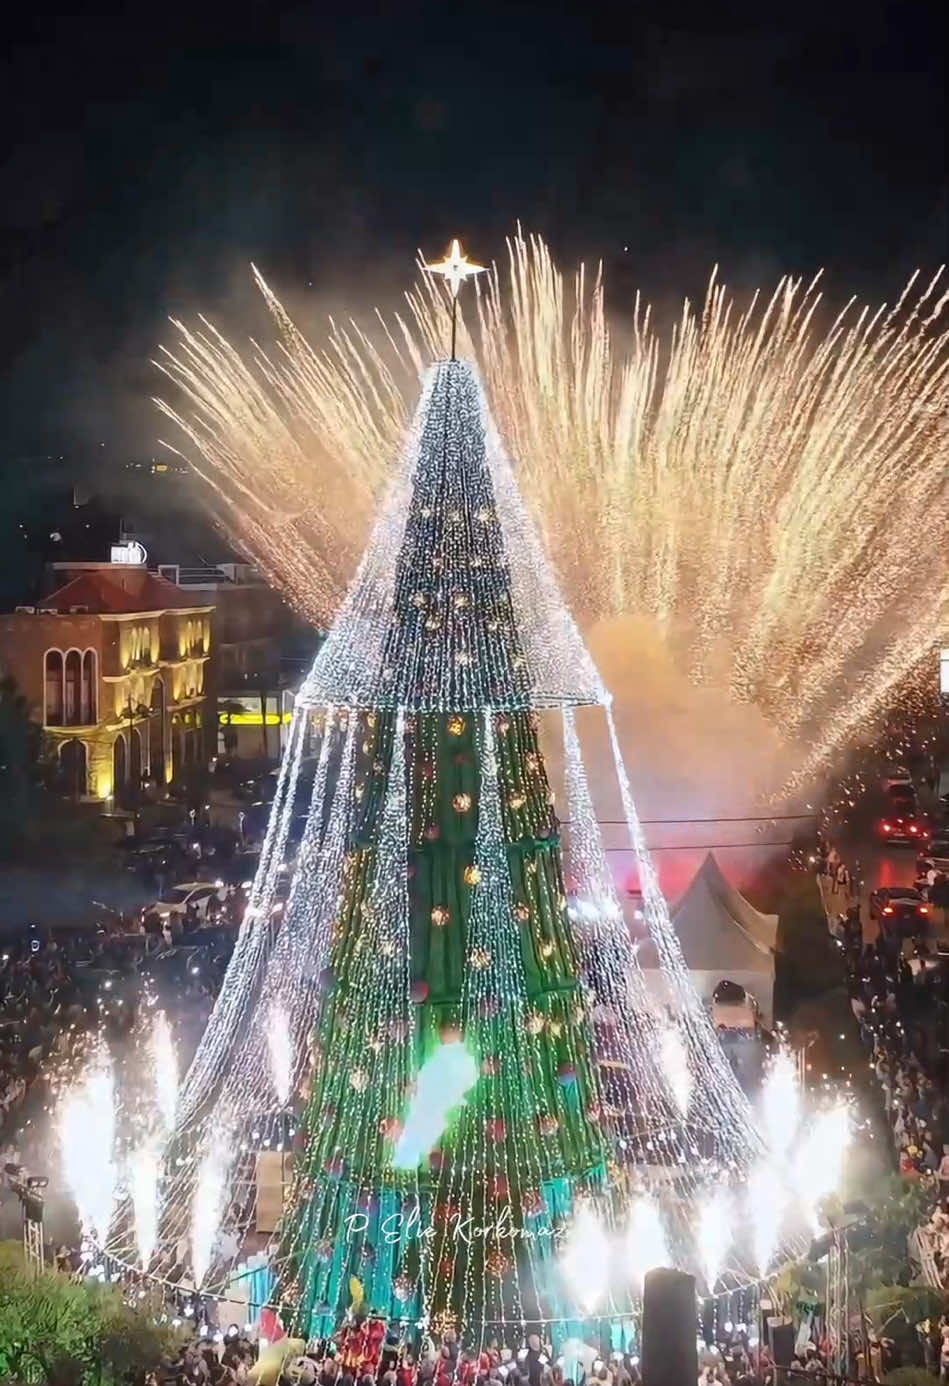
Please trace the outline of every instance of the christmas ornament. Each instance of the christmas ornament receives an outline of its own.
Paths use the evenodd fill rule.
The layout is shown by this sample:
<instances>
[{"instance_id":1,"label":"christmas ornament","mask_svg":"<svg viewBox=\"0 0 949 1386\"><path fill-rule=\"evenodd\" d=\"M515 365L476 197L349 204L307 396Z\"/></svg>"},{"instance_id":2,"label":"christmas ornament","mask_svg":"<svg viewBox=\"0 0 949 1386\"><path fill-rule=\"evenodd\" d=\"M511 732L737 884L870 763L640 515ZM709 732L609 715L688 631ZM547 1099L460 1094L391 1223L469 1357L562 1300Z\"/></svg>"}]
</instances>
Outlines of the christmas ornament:
<instances>
[{"instance_id":1,"label":"christmas ornament","mask_svg":"<svg viewBox=\"0 0 949 1386\"><path fill-rule=\"evenodd\" d=\"M462 813L467 812L471 807L472 802L471 795L467 793L459 793L454 796L452 801L453 807L457 812Z\"/></svg>"},{"instance_id":2,"label":"christmas ornament","mask_svg":"<svg viewBox=\"0 0 949 1386\"><path fill-rule=\"evenodd\" d=\"M440 905L436 905L431 912L431 921L434 926L440 928L446 927L450 921L450 911L446 906Z\"/></svg>"},{"instance_id":3,"label":"christmas ornament","mask_svg":"<svg viewBox=\"0 0 949 1386\"><path fill-rule=\"evenodd\" d=\"M504 1278L513 1268L513 1260L506 1254L497 1248L490 1251L485 1258L485 1266L489 1274L499 1280Z\"/></svg>"},{"instance_id":4,"label":"christmas ornament","mask_svg":"<svg viewBox=\"0 0 949 1386\"><path fill-rule=\"evenodd\" d=\"M406 1303L412 1299L415 1291L415 1283L413 1279L407 1275L403 1274L399 1274L393 1279L392 1286L394 1297L401 1303Z\"/></svg>"},{"instance_id":5,"label":"christmas ornament","mask_svg":"<svg viewBox=\"0 0 949 1386\"><path fill-rule=\"evenodd\" d=\"M481 873L480 868L473 864L466 867L463 874L465 883L470 886L474 886L480 883L481 879Z\"/></svg>"},{"instance_id":6,"label":"christmas ornament","mask_svg":"<svg viewBox=\"0 0 949 1386\"><path fill-rule=\"evenodd\" d=\"M446 728L449 734L454 737L459 737L463 735L466 729L466 721L463 716L456 714L449 717L446 724Z\"/></svg>"}]
</instances>

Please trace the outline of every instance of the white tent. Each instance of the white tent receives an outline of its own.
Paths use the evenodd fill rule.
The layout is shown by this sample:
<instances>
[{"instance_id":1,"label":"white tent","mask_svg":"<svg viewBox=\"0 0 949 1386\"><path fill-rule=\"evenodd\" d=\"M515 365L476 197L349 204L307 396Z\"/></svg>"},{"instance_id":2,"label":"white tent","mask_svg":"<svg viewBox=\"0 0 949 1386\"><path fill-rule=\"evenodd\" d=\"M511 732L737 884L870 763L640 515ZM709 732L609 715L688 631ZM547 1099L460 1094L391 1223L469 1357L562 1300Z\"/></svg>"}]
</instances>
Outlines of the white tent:
<instances>
[{"instance_id":1,"label":"white tent","mask_svg":"<svg viewBox=\"0 0 949 1386\"><path fill-rule=\"evenodd\" d=\"M761 1023L770 1030L773 1019L773 996L778 916L760 913L727 881L710 852L688 888L670 912L695 989L709 1004L719 983L730 980L755 998ZM639 956L650 992L663 1003L668 999L653 944L647 940L640 945Z\"/></svg>"}]
</instances>

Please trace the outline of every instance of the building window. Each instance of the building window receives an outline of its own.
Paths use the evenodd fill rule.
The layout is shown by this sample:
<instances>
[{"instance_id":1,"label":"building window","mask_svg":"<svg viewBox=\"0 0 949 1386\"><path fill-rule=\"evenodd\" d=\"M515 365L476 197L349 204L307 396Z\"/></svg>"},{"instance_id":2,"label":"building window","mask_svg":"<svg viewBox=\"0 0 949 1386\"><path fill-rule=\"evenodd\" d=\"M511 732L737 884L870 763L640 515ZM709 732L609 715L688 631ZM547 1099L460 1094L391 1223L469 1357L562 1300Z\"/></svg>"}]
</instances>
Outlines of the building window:
<instances>
[{"instance_id":1,"label":"building window","mask_svg":"<svg viewBox=\"0 0 949 1386\"><path fill-rule=\"evenodd\" d=\"M97 720L97 697L96 654L95 650L87 649L84 653L82 659L81 704L81 721L83 725L93 725Z\"/></svg>"},{"instance_id":2,"label":"building window","mask_svg":"<svg viewBox=\"0 0 949 1386\"><path fill-rule=\"evenodd\" d=\"M80 691L82 658L78 650L69 650L65 656L64 664L65 672L65 697L63 721L64 725L78 725L80 721Z\"/></svg>"},{"instance_id":3,"label":"building window","mask_svg":"<svg viewBox=\"0 0 949 1386\"><path fill-rule=\"evenodd\" d=\"M62 725L64 706L64 680L63 657L59 650L49 650L45 657L45 721L48 726Z\"/></svg>"}]
</instances>

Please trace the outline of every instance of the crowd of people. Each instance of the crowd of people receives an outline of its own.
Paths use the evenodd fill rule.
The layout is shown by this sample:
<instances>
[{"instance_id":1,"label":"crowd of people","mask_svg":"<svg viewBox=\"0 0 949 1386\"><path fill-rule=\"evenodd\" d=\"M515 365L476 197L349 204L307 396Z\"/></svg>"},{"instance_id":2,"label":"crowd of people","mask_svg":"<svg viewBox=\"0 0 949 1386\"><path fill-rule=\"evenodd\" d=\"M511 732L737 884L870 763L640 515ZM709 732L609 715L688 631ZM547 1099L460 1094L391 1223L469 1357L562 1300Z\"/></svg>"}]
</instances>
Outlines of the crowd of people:
<instances>
[{"instance_id":1,"label":"crowd of people","mask_svg":"<svg viewBox=\"0 0 949 1386\"><path fill-rule=\"evenodd\" d=\"M50 1082L95 1032L104 1031L117 1042L133 1031L144 1000L159 1000L182 1033L197 1035L222 981L234 936L208 934L186 947L162 941L155 950L146 947L141 920L112 915L88 930L44 931L32 926L0 945L0 1167L7 1163L46 1166L48 1150L33 1151L30 1144L42 1144L43 1123L33 1120L47 1103Z\"/></svg>"},{"instance_id":2,"label":"crowd of people","mask_svg":"<svg viewBox=\"0 0 949 1386\"><path fill-rule=\"evenodd\" d=\"M305 1344L288 1338L272 1344L247 1339L235 1327L212 1343L189 1343L155 1375L155 1386L267 1386L640 1386L639 1357L602 1348L602 1357L590 1346L573 1341L560 1356L536 1334L529 1334L519 1351L495 1341L480 1350L462 1348L455 1332L448 1328L437 1341L424 1337L420 1345L402 1339L398 1330L388 1330L383 1321L355 1318L332 1339ZM775 1386L776 1371L768 1349L754 1350L740 1337L699 1354L697 1386ZM812 1379L816 1348L812 1345L784 1376L785 1381L797 1372Z\"/></svg>"},{"instance_id":3,"label":"crowd of people","mask_svg":"<svg viewBox=\"0 0 949 1386\"><path fill-rule=\"evenodd\" d=\"M865 941L859 900L851 891L849 872L845 892L838 883L838 937L845 955L848 995L873 1074L878 1084L900 1174L909 1181L926 1181L933 1193L933 1213L921 1234L941 1279L949 1279L949 971L935 960L922 936L907 938L901 930L880 930L872 941ZM823 857L828 874L839 878L829 853Z\"/></svg>"}]
</instances>

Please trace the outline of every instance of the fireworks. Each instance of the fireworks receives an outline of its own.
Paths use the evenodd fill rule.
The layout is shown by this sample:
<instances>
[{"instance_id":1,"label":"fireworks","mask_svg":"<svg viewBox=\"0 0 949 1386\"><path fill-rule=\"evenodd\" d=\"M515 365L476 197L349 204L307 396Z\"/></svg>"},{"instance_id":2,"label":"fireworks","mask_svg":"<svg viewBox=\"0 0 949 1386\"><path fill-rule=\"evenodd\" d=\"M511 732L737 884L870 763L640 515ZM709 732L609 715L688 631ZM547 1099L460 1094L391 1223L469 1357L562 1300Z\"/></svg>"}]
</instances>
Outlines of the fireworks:
<instances>
[{"instance_id":1,"label":"fireworks","mask_svg":"<svg viewBox=\"0 0 949 1386\"><path fill-rule=\"evenodd\" d=\"M272 1079L279 1106L283 1109L289 1101L292 1085L293 1053L292 1041L285 1012L273 1007L270 1014L267 1037Z\"/></svg>"},{"instance_id":2,"label":"fireworks","mask_svg":"<svg viewBox=\"0 0 949 1386\"><path fill-rule=\"evenodd\" d=\"M627 354L616 349L607 324L603 282L580 270L568 286L542 241L518 236L509 243L507 267L484 276L459 331L459 350L477 359L505 440L519 461L522 487L561 566L571 605L586 621L639 616L694 680L723 685L734 700L755 702L786 740L806 735L811 750L801 773L807 775L856 734L925 662L947 620L947 347L942 280L910 281L894 307L849 305L836 317L825 314L818 283L786 278L742 310L713 276L701 311L687 302L669 334L660 333L638 296L632 307ZM178 344L158 362L181 392L178 406L159 405L184 430L193 462L210 486L220 515L275 583L315 622L325 622L356 562L372 510L397 451L421 364L445 352L446 306L428 278L408 297L408 314L388 321L377 315L371 332L331 322L324 346L310 347L259 275L256 279L281 337L269 355L255 345L245 358L204 320L195 332L178 323Z\"/></svg>"},{"instance_id":3,"label":"fireworks","mask_svg":"<svg viewBox=\"0 0 949 1386\"><path fill-rule=\"evenodd\" d=\"M627 1242L628 1264L635 1283L641 1287L648 1272L653 1269L671 1265L671 1260L659 1210L650 1198L638 1197L631 1207L627 1229Z\"/></svg>"},{"instance_id":4,"label":"fireworks","mask_svg":"<svg viewBox=\"0 0 949 1386\"><path fill-rule=\"evenodd\" d=\"M747 1205L749 1226L752 1232L755 1259L759 1272L762 1276L766 1274L778 1244L787 1200L787 1189L769 1157L765 1157L752 1172L749 1180Z\"/></svg>"},{"instance_id":5,"label":"fireworks","mask_svg":"<svg viewBox=\"0 0 949 1386\"><path fill-rule=\"evenodd\" d=\"M204 1157L198 1171L191 1217L191 1255L195 1287L200 1289L209 1269L227 1197L228 1162L223 1150L212 1149Z\"/></svg>"},{"instance_id":6,"label":"fireworks","mask_svg":"<svg viewBox=\"0 0 949 1386\"><path fill-rule=\"evenodd\" d=\"M700 1211L697 1242L702 1271L704 1275L709 1293L713 1293L732 1240L732 1235L729 1223L729 1201L725 1192L719 1191L708 1200Z\"/></svg>"},{"instance_id":7,"label":"fireworks","mask_svg":"<svg viewBox=\"0 0 949 1386\"><path fill-rule=\"evenodd\" d=\"M101 1243L107 1236L115 1199L116 1175L114 1160L115 1118L115 1085L112 1061L105 1047L100 1045L93 1054L83 1074L67 1091L61 1102L58 1124L59 1143L65 1180L76 1205L83 1233L95 1235Z\"/></svg>"},{"instance_id":8,"label":"fireworks","mask_svg":"<svg viewBox=\"0 0 949 1386\"><path fill-rule=\"evenodd\" d=\"M661 1067L673 1096L682 1115L687 1115L691 1098L693 1084L687 1050L677 1025L669 1024L663 1031L660 1048Z\"/></svg>"},{"instance_id":9,"label":"fireworks","mask_svg":"<svg viewBox=\"0 0 949 1386\"><path fill-rule=\"evenodd\" d=\"M839 1185L851 1136L852 1114L847 1102L839 1102L815 1114L811 1120L795 1154L794 1167L801 1198L806 1205L815 1232L820 1230L819 1212L821 1204Z\"/></svg>"},{"instance_id":10,"label":"fireworks","mask_svg":"<svg viewBox=\"0 0 949 1386\"><path fill-rule=\"evenodd\" d=\"M129 1163L129 1184L133 1210L136 1241L142 1267L147 1270L157 1242L159 1211L159 1160L156 1145L152 1143L144 1145L134 1152Z\"/></svg>"},{"instance_id":11,"label":"fireworks","mask_svg":"<svg viewBox=\"0 0 949 1386\"><path fill-rule=\"evenodd\" d=\"M152 1067L155 1107L165 1134L174 1129L178 1095L178 1067L170 1025L163 1011L158 1011L154 1019L149 1039L149 1051Z\"/></svg>"},{"instance_id":12,"label":"fireworks","mask_svg":"<svg viewBox=\"0 0 949 1386\"><path fill-rule=\"evenodd\" d=\"M594 1209L583 1203L577 1210L561 1259L561 1267L574 1293L588 1312L592 1312L605 1293L609 1282L609 1264L610 1250L607 1235L600 1219Z\"/></svg>"},{"instance_id":13,"label":"fireworks","mask_svg":"<svg viewBox=\"0 0 949 1386\"><path fill-rule=\"evenodd\" d=\"M779 1161L786 1158L797 1133L801 1112L801 1097L795 1061L787 1049L783 1048L778 1051L770 1065L762 1088L761 1107L763 1126L770 1151Z\"/></svg>"}]
</instances>

